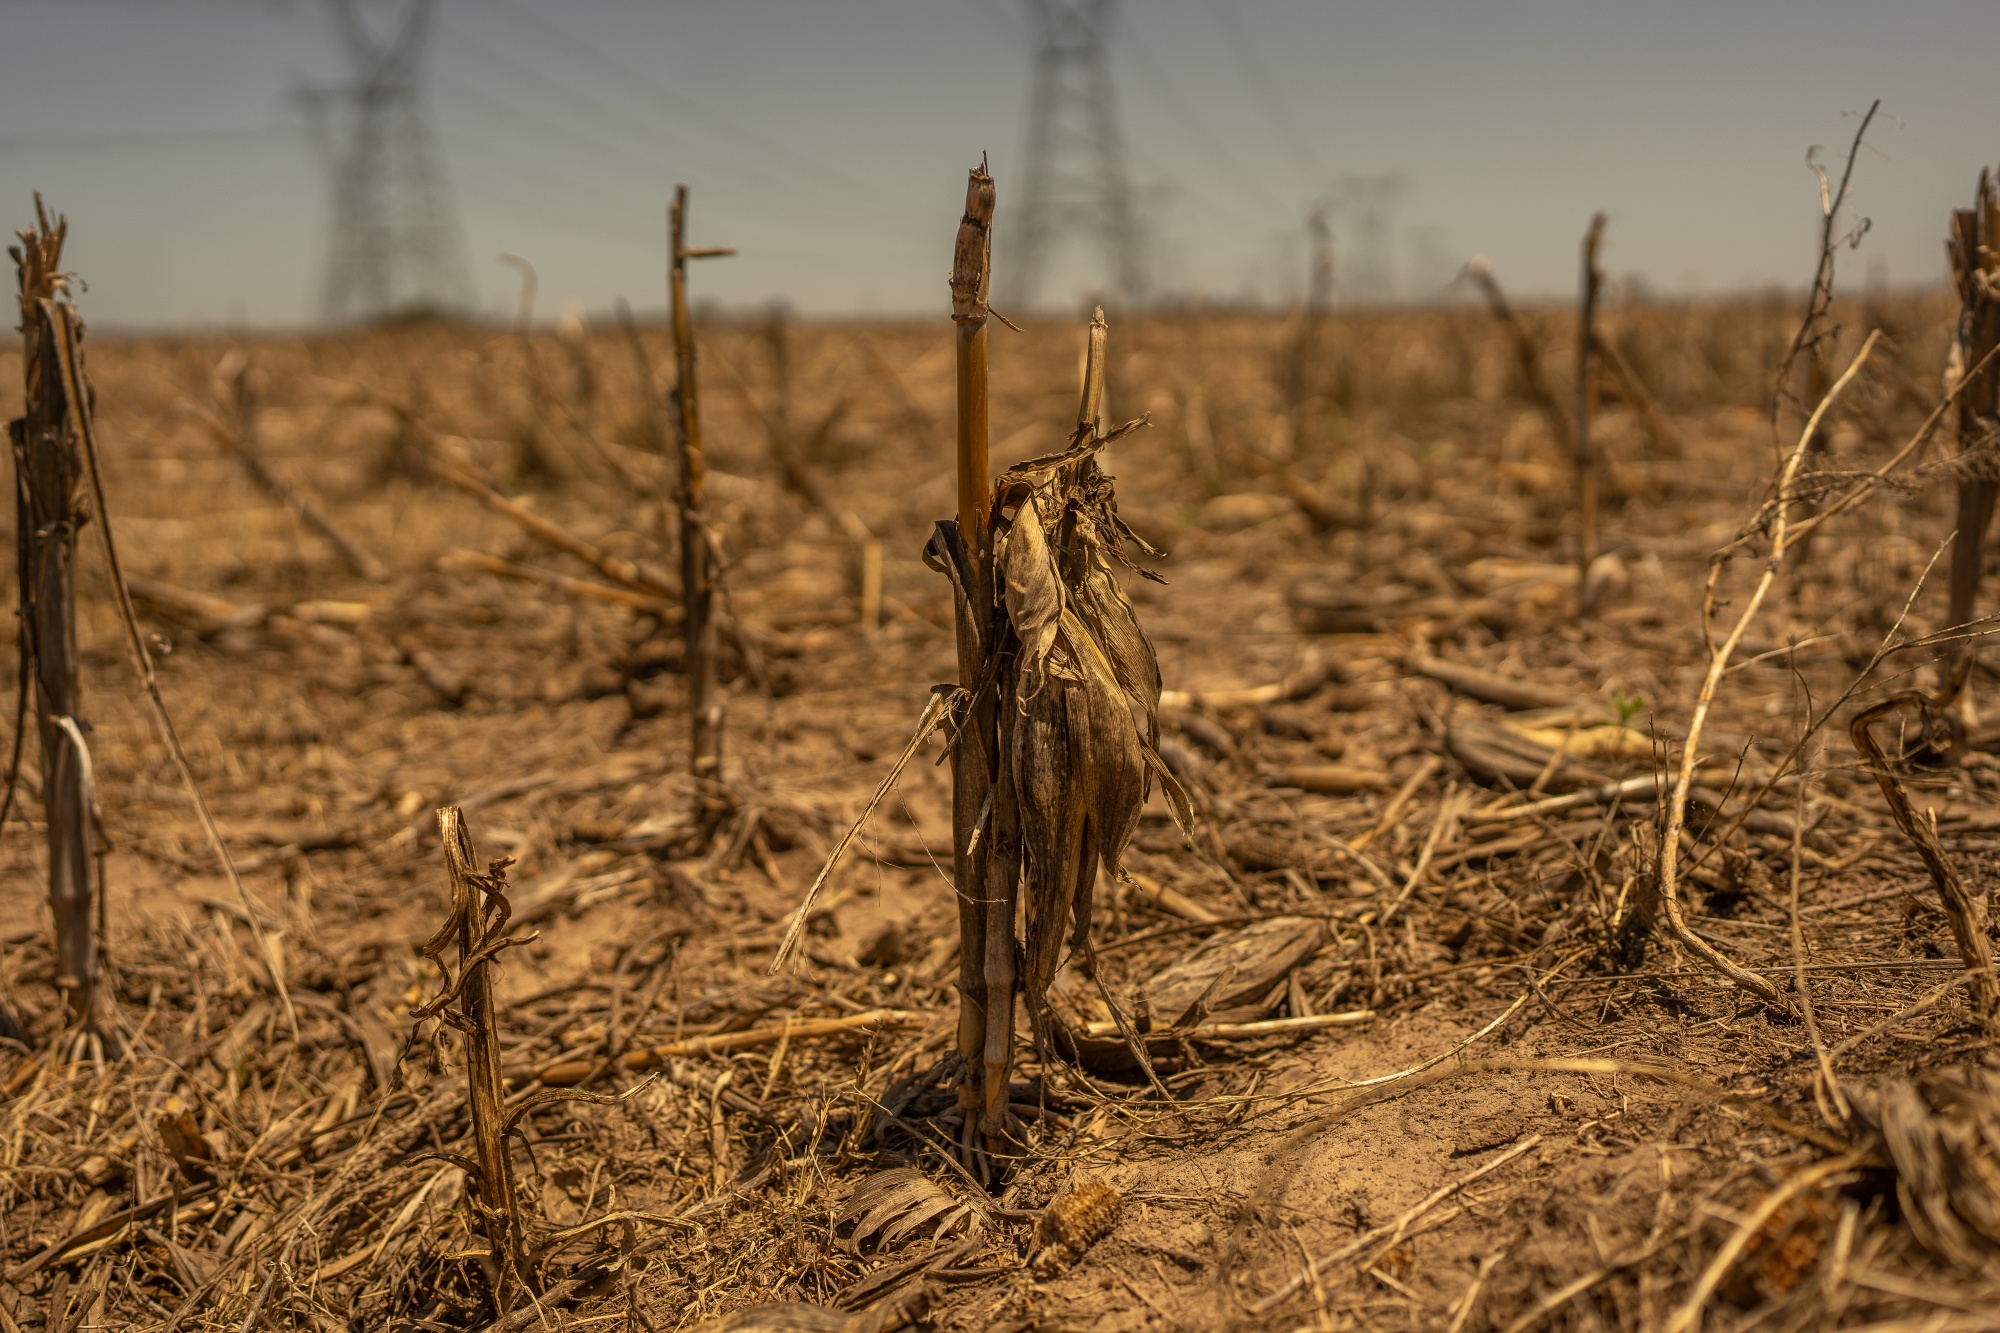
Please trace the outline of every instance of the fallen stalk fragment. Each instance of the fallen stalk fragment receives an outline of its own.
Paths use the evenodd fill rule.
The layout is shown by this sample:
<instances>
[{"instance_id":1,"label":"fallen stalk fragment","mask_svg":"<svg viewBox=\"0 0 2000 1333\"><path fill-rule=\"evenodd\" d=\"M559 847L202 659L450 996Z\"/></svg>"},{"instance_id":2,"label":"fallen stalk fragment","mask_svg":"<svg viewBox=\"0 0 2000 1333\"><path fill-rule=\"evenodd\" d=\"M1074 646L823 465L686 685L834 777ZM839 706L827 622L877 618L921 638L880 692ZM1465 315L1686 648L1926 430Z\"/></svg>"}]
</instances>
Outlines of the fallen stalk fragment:
<instances>
[{"instance_id":1,"label":"fallen stalk fragment","mask_svg":"<svg viewBox=\"0 0 2000 1333\"><path fill-rule=\"evenodd\" d=\"M210 435L234 454L254 482L322 536L334 548L353 571L368 582L381 583L389 579L387 567L334 522L320 506L277 474L264 458L258 446L257 401L250 382L249 360L234 352L218 372L218 378L229 388L235 420L227 424L208 412L197 409L197 418Z\"/></svg>"},{"instance_id":2,"label":"fallen stalk fragment","mask_svg":"<svg viewBox=\"0 0 2000 1333\"><path fill-rule=\"evenodd\" d=\"M1222 920L1221 915L1146 875L1134 872L1131 877L1133 896L1143 902L1195 924L1210 924Z\"/></svg>"},{"instance_id":3,"label":"fallen stalk fragment","mask_svg":"<svg viewBox=\"0 0 2000 1333\"><path fill-rule=\"evenodd\" d=\"M199 1201L219 1190L222 1182L213 1181L198 1185L193 1185L113 1213L49 1244L25 1261L5 1271L5 1281L18 1283L50 1264L91 1243L113 1237L132 1224L149 1219L168 1209Z\"/></svg>"},{"instance_id":4,"label":"fallen stalk fragment","mask_svg":"<svg viewBox=\"0 0 2000 1333\"><path fill-rule=\"evenodd\" d=\"M617 1062L624 1070L648 1070L672 1058L717 1055L779 1043L872 1031L886 1027L925 1022L927 1016L906 1010L877 1009L833 1018L796 1018L737 1031L687 1037L664 1045L636 1047L625 1052ZM597 1065L597 1061L581 1059L554 1063L537 1072L536 1079L546 1086L570 1086L585 1079Z\"/></svg>"},{"instance_id":5,"label":"fallen stalk fragment","mask_svg":"<svg viewBox=\"0 0 2000 1333\"><path fill-rule=\"evenodd\" d=\"M1410 655L1406 664L1414 674L1435 680L1472 698L1511 709L1525 711L1579 705L1600 709L1604 706L1578 693L1536 684L1464 664L1420 653Z\"/></svg>"},{"instance_id":6,"label":"fallen stalk fragment","mask_svg":"<svg viewBox=\"0 0 2000 1333\"><path fill-rule=\"evenodd\" d=\"M1647 774L1518 806L1475 811L1465 816L1465 823L1477 825L1503 823L1536 818L1585 806L1607 804L1627 797L1656 794L1663 780L1660 775Z\"/></svg>"},{"instance_id":7,"label":"fallen stalk fragment","mask_svg":"<svg viewBox=\"0 0 2000 1333\"><path fill-rule=\"evenodd\" d=\"M1370 1230L1311 1263L1307 1274L1301 1274L1266 1296L1250 1304L1248 1308L1253 1315L1267 1314L1335 1265L1385 1240L1400 1240L1412 1225L1440 1204L1477 1181L1505 1167L1536 1148L1542 1141L1541 1134L1534 1134L1518 1142L1506 1152L1469 1173L1440 1187L1393 1222Z\"/></svg>"},{"instance_id":8,"label":"fallen stalk fragment","mask_svg":"<svg viewBox=\"0 0 2000 1333\"><path fill-rule=\"evenodd\" d=\"M1920 817L1896 776L1890 758L1872 733L1874 721L1914 703L1924 723L1929 724L1932 704L1919 694L1903 693L1882 701L1856 715L1850 726L1850 737L1882 793L1897 826L1915 846L1938 893L1965 968L1971 975L1971 988L1981 1021L1989 1026L2000 1022L2000 979L1995 979L1993 953L1986 930L1987 916L1985 897L1970 892L1939 840L1934 816ZM1932 728L1925 726L1926 740Z\"/></svg>"},{"instance_id":9,"label":"fallen stalk fragment","mask_svg":"<svg viewBox=\"0 0 2000 1333\"><path fill-rule=\"evenodd\" d=\"M1298 669L1279 681L1257 686L1216 690L1161 690L1159 704L1161 708L1188 709L1228 709L1258 706L1307 698L1338 674L1337 667L1330 661L1313 656Z\"/></svg>"},{"instance_id":10,"label":"fallen stalk fragment","mask_svg":"<svg viewBox=\"0 0 2000 1333\"><path fill-rule=\"evenodd\" d=\"M613 581L654 597L678 598L680 591L670 578L644 565L613 556L500 492L468 467L456 462L440 459L435 464L438 475L513 521L546 544L582 560Z\"/></svg>"},{"instance_id":11,"label":"fallen stalk fragment","mask_svg":"<svg viewBox=\"0 0 2000 1333\"><path fill-rule=\"evenodd\" d=\"M1209 1022L1185 1028L1156 1028L1142 1035L1149 1041L1181 1039L1196 1041L1252 1040L1263 1037L1304 1034L1328 1029L1361 1025L1372 1021L1376 1015L1372 1009L1241 1022ZM1084 1030L1086 1036L1097 1038L1119 1035L1121 1028L1115 1021L1100 1020L1088 1023Z\"/></svg>"},{"instance_id":12,"label":"fallen stalk fragment","mask_svg":"<svg viewBox=\"0 0 2000 1333\"><path fill-rule=\"evenodd\" d=\"M596 583L520 564L483 552L460 548L441 557L438 562L441 568L489 573L500 577L541 585L578 597L624 607L665 620L677 620L682 616L679 604L663 596Z\"/></svg>"}]
</instances>

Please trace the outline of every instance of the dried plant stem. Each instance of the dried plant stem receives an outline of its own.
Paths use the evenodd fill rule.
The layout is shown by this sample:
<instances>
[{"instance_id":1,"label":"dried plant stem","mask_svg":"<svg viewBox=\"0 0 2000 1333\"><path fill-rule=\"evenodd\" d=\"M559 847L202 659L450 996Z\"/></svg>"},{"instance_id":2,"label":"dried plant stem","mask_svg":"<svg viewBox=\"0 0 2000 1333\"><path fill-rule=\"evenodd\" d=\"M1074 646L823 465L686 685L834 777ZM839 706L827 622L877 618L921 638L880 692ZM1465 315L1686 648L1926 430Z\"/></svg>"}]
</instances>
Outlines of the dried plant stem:
<instances>
[{"instance_id":1,"label":"dried plant stem","mask_svg":"<svg viewBox=\"0 0 2000 1333\"><path fill-rule=\"evenodd\" d=\"M263 457L258 445L258 406L250 378L249 359L235 356L233 369L223 373L232 401L234 423L228 425L205 412L201 413L202 424L217 441L232 451L255 483L321 535L357 575L370 582L383 583L390 577L386 567L332 520L319 505L275 473Z\"/></svg>"},{"instance_id":2,"label":"dried plant stem","mask_svg":"<svg viewBox=\"0 0 2000 1333\"><path fill-rule=\"evenodd\" d=\"M818 895L882 801L895 784L923 741L944 721L951 706L962 701L962 694L948 685L935 688L912 736L888 774L864 807L860 815L836 845L795 912L769 969L774 974L782 969L796 956Z\"/></svg>"},{"instance_id":3,"label":"dried plant stem","mask_svg":"<svg viewBox=\"0 0 2000 1333\"><path fill-rule=\"evenodd\" d=\"M489 573L500 577L541 585L577 597L623 607L653 616L664 622L678 621L682 611L678 603L659 596L598 583L524 565L483 552L461 548L439 557L438 567Z\"/></svg>"},{"instance_id":4,"label":"dried plant stem","mask_svg":"<svg viewBox=\"0 0 2000 1333\"><path fill-rule=\"evenodd\" d=\"M62 338L54 298L63 285L60 263L67 222L51 225L37 196L37 229L19 234L21 245L11 250L17 264L21 297L24 410L9 426L16 473L21 679L32 684L41 757L49 874L48 891L54 926L58 989L63 993L73 1024L96 1022L100 940L97 933L99 864L94 853L91 763L78 714L81 704L75 621L76 542L89 513L80 493L83 473L71 387L63 371Z\"/></svg>"},{"instance_id":5,"label":"dried plant stem","mask_svg":"<svg viewBox=\"0 0 2000 1333\"><path fill-rule=\"evenodd\" d=\"M1888 460L1860 478L1829 505L1793 526L1793 541L1803 540L1825 523L1850 509L1875 491L1899 468L1927 443L1949 409L1959 400L1968 381L1991 365L2000 354L2000 344L1996 346L1968 368L1967 374L1950 387L1919 428Z\"/></svg>"},{"instance_id":6,"label":"dried plant stem","mask_svg":"<svg viewBox=\"0 0 2000 1333\"><path fill-rule=\"evenodd\" d=\"M1582 242L1575 383L1576 401L1576 424L1573 442L1579 530L1578 567L1579 613L1588 616L1593 610L1594 593L1589 577L1590 566L1599 552L1599 472L1591 430L1596 402L1596 388L1592 359L1597 347L1595 315L1602 278L1597 259L1606 219L1601 211L1593 216Z\"/></svg>"},{"instance_id":7,"label":"dried plant stem","mask_svg":"<svg viewBox=\"0 0 2000 1333\"><path fill-rule=\"evenodd\" d=\"M494 955L510 945L525 942L500 935L511 912L505 894L504 860L480 871L462 811L454 806L437 810L437 821L451 883L452 915L422 949L447 976L442 995L416 1013L419 1018L440 1016L463 1036L475 1157L471 1164L477 1211L501 1276L501 1289L494 1294L501 1314L507 1309L507 1280L533 1286L520 1210L507 1149L497 1013L492 976ZM443 950L456 943L459 968L455 976L443 967Z\"/></svg>"},{"instance_id":8,"label":"dried plant stem","mask_svg":"<svg viewBox=\"0 0 2000 1333\"><path fill-rule=\"evenodd\" d=\"M1779 410L1786 401L1796 401L1790 387L1795 366L1800 355L1816 351L1829 331L1823 327L1833 301L1836 254L1843 244L1856 245L1871 225L1866 218L1845 234L1835 232L1839 216L1846 202L1863 141L1881 104L1877 98L1860 120L1845 159L1845 166L1837 186L1831 183L1817 161L1817 147L1808 156L1808 164L1819 179L1822 217L1815 274L1806 312L1777 370L1771 418L1775 446Z\"/></svg>"},{"instance_id":9,"label":"dried plant stem","mask_svg":"<svg viewBox=\"0 0 2000 1333\"><path fill-rule=\"evenodd\" d=\"M1805 1168L1770 1193L1739 1225L1702 1272L1686 1298L1665 1325L1666 1333L1685 1333L1695 1327L1710 1296L1755 1235L1793 1197L1831 1180L1861 1163L1872 1150L1862 1149L1846 1153Z\"/></svg>"},{"instance_id":10,"label":"dried plant stem","mask_svg":"<svg viewBox=\"0 0 2000 1333\"><path fill-rule=\"evenodd\" d=\"M1948 251L1961 304L1956 351L1961 368L1957 405L1957 432L1961 453L1970 468L1958 483L1956 532L1950 570L1948 625L1956 629L1971 623L1981 577L1986 536L2000 491L2000 468L1996 468L1990 436L2000 423L2000 375L1987 364L2000 344L2000 200L1990 175L1982 170L1974 209L1955 211ZM1978 639L1968 634L1955 649L1942 703L1956 704L1970 680Z\"/></svg>"},{"instance_id":11,"label":"dried plant stem","mask_svg":"<svg viewBox=\"0 0 2000 1333\"><path fill-rule=\"evenodd\" d=\"M997 708L990 691L983 689L994 620L992 561L988 528L990 503L987 322L994 184L984 165L969 172L965 209L957 233L950 284L955 328L957 521L963 579L955 605L956 644L961 687L969 692L952 751L954 834L954 877L960 917L960 1003L957 1046L963 1067L958 1099L969 1127L980 1105L989 1026L1011 1044L1012 993L1004 995L1006 1018L990 1013L988 986L988 914L984 891L990 836L981 845L975 834L992 812L998 755ZM993 942L1012 957L1012 914L1007 915L1003 938Z\"/></svg>"},{"instance_id":12,"label":"dried plant stem","mask_svg":"<svg viewBox=\"0 0 2000 1333\"><path fill-rule=\"evenodd\" d=\"M712 554L704 517L706 472L696 374L697 352L688 304L686 264L691 259L732 255L733 247L688 247L686 243L687 185L678 184L670 210L670 294L676 363L675 418L680 458L678 501L680 532L681 590L684 605L685 671L689 691L691 771L696 778L718 783L722 775L723 715L717 688L718 628Z\"/></svg>"},{"instance_id":13,"label":"dried plant stem","mask_svg":"<svg viewBox=\"0 0 2000 1333\"><path fill-rule=\"evenodd\" d=\"M679 598L680 590L671 578L645 565L613 556L530 509L527 505L503 495L477 473L459 463L439 457L433 464L439 476L508 518L552 548L578 558L611 579L646 595Z\"/></svg>"},{"instance_id":14,"label":"dried plant stem","mask_svg":"<svg viewBox=\"0 0 2000 1333\"><path fill-rule=\"evenodd\" d=\"M1532 1151L1542 1143L1543 1135L1533 1134L1520 1140L1503 1153L1466 1174L1438 1188L1392 1222L1365 1232L1311 1263L1307 1271L1247 1307L1254 1316L1267 1314L1308 1284L1308 1278L1323 1275L1335 1265L1379 1244L1391 1246L1400 1241L1411 1226L1447 1199Z\"/></svg>"},{"instance_id":15,"label":"dried plant stem","mask_svg":"<svg viewBox=\"0 0 2000 1333\"><path fill-rule=\"evenodd\" d=\"M925 1015L899 1009L872 1009L856 1014L830 1018L787 1018L782 1022L730 1032L688 1037L665 1045L633 1047L615 1061L625 1070L647 1070L676 1057L721 1055L765 1045L783 1044L821 1037L871 1031L892 1026L928 1022ZM537 1073L538 1081L547 1086L568 1086L584 1081L602 1062L592 1059L579 1059L552 1064Z\"/></svg>"},{"instance_id":16,"label":"dried plant stem","mask_svg":"<svg viewBox=\"0 0 2000 1333\"><path fill-rule=\"evenodd\" d=\"M206 838L244 910L246 923L262 956L294 1041L298 1040L299 1027L286 980L284 960L275 941L263 930L260 913L251 899L200 788L162 695L151 654L141 633L111 529L89 391L82 372L78 330L74 311L65 303L45 299L38 304L58 336L55 347L75 417L102 552L130 657L149 701L151 714L198 816Z\"/></svg>"},{"instance_id":17,"label":"dried plant stem","mask_svg":"<svg viewBox=\"0 0 2000 1333\"><path fill-rule=\"evenodd\" d=\"M1931 703L1920 695L1906 692L1881 701L1855 716L1849 728L1855 746L1881 790L1896 825L1915 846L1937 890L1965 967L1973 974L1971 986L1981 1021L1990 1025L2000 1021L2000 979L1996 979L1991 948L1986 931L1985 897L1969 891L1941 845L1933 819L1918 815L1897 778L1890 759L1872 733L1872 724L1880 717L1913 703L1923 715L1930 711Z\"/></svg>"},{"instance_id":18,"label":"dried plant stem","mask_svg":"<svg viewBox=\"0 0 2000 1333\"><path fill-rule=\"evenodd\" d=\"M1609 372L1619 394L1639 415L1647 433L1666 457L1685 458L1687 451L1685 440L1613 341L1600 334L1595 335L1593 345L1600 364Z\"/></svg>"},{"instance_id":19,"label":"dried plant stem","mask_svg":"<svg viewBox=\"0 0 2000 1333\"><path fill-rule=\"evenodd\" d=\"M1514 349L1522 387L1548 420L1557 445L1566 453L1574 450L1572 420L1561 408L1542 370L1538 350L1531 334L1505 296L1489 263L1482 256L1474 259L1465 269L1485 298L1491 312L1507 331Z\"/></svg>"},{"instance_id":20,"label":"dried plant stem","mask_svg":"<svg viewBox=\"0 0 2000 1333\"><path fill-rule=\"evenodd\" d=\"M1739 986L1774 1008L1784 1008L1783 996L1773 983L1731 961L1695 933L1687 923L1679 895L1680 843L1686 820L1688 800L1699 761L1699 742L1710 710L1734 652L1760 610L1795 535L1788 526L1797 473L1806 450L1821 421L1870 356L1881 334L1872 331L1851 363L1818 404L1781 470L1770 509L1770 548L1763 572L1732 629L1723 641L1714 647L1686 734L1673 791L1669 799L1661 842L1657 884L1658 899L1671 934L1679 943Z\"/></svg>"},{"instance_id":21,"label":"dried plant stem","mask_svg":"<svg viewBox=\"0 0 2000 1333\"><path fill-rule=\"evenodd\" d=\"M1274 1035L1301 1034L1334 1028L1361 1025L1371 1022L1377 1015L1374 1010L1353 1010L1336 1013L1307 1015L1242 1022L1206 1022L1186 1028L1153 1028L1146 1036L1148 1041L1218 1041L1252 1039ZM1087 1023L1083 1029L1086 1036L1100 1038L1122 1034L1122 1025L1115 1021L1098 1020Z\"/></svg>"}]
</instances>

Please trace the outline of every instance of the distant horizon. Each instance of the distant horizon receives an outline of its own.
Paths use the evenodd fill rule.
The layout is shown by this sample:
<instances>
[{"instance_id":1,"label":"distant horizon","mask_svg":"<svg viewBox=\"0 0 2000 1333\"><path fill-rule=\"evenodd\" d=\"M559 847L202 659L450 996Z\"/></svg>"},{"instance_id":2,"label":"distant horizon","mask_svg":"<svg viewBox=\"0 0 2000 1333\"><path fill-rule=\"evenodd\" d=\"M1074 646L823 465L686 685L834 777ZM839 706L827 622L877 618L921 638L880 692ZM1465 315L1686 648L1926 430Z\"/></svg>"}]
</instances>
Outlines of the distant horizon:
<instances>
[{"instance_id":1,"label":"distant horizon","mask_svg":"<svg viewBox=\"0 0 2000 1333\"><path fill-rule=\"evenodd\" d=\"M519 321L496 313L401 315L373 321L344 323L310 321L292 325L207 323L157 324L109 322L93 318L87 291L78 298L78 307L93 337L121 339L224 337L272 338L334 336L427 327L479 329L502 333L520 332ZM776 314L800 326L950 324L947 292L933 311L805 311L768 304L729 308L697 297L690 312L698 324L741 326L765 324ZM1777 298L1803 306L1810 290L1808 283L1770 285L1730 292L1654 293L1639 297L1599 294L1601 313L1657 308L1746 305ZM1151 304L1134 308L1106 307L1112 318L1256 317L1282 319L1304 314L1303 304L1209 302ZM1334 305L1326 317L1420 315L1484 309L1476 295L1444 299ZM1835 308L1877 300L1955 299L1948 282L1890 285L1859 291L1836 283ZM526 327L535 336L555 336L564 324L579 316L588 332L603 333L619 327L619 309L614 305L601 310L539 316ZM1024 314L1006 313L1024 328L1088 319L1088 301L1069 311L1036 306ZM1573 312L1575 298L1558 294L1521 296L1508 292L1510 304L1525 313ZM631 307L632 322L642 330L660 330L668 326L670 310L664 303L650 308Z\"/></svg>"}]
</instances>

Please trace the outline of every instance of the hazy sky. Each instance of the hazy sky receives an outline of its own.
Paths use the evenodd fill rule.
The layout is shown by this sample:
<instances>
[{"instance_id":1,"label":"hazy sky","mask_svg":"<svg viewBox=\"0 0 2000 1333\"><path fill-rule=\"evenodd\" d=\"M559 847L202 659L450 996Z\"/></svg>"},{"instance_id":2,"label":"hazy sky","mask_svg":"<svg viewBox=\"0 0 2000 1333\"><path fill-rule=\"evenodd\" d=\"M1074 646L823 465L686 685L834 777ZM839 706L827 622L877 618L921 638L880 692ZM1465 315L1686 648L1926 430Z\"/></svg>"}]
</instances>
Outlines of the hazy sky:
<instances>
[{"instance_id":1,"label":"hazy sky","mask_svg":"<svg viewBox=\"0 0 2000 1333\"><path fill-rule=\"evenodd\" d=\"M1871 98L1884 104L1857 174L1856 207L1875 224L1846 281L1938 282L1947 210L1968 201L1979 165L2000 156L2000 127L1989 110L1995 9L1975 3L1730 0L1337 4L1307 0L1125 0L1113 38L1113 84L1150 233L1154 285L1191 298L1295 300L1304 278L1303 216L1313 201L1331 199L1344 277L1423 299L1479 252L1524 296L1572 290L1577 241L1593 208L1610 213L1607 269L1672 294L1803 284L1810 266L1818 196L1803 156L1818 143L1835 166ZM734 308L784 300L803 312L939 312L965 168L989 152L1002 200L1001 256L1021 158L1031 30L1020 0L444 0L430 64L430 103L481 308L511 312L519 280L496 256L525 255L540 272L539 314L662 304L663 205L676 178L692 185L694 242L737 244L741 256L701 266L698 292ZM0 223L23 225L36 187L72 218L72 264L90 284L85 311L101 325L296 324L315 317L327 247L328 172L296 90L339 80L343 57L326 7L314 0L6 0L0 56ZM1373 265L1362 243L1355 180L1395 177ZM1077 248L1047 296L1074 301L1094 280L1094 255ZM402 0L363 0L384 27Z\"/></svg>"}]
</instances>

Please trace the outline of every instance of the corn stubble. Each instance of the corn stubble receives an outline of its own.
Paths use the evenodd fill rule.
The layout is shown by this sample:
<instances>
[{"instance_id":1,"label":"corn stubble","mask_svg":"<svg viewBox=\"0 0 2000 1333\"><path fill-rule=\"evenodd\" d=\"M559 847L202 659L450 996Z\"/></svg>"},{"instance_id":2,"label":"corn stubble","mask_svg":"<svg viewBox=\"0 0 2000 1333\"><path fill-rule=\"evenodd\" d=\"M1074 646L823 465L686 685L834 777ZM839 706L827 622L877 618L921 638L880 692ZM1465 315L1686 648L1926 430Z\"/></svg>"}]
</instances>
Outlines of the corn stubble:
<instances>
[{"instance_id":1,"label":"corn stubble","mask_svg":"<svg viewBox=\"0 0 2000 1333\"><path fill-rule=\"evenodd\" d=\"M952 582L961 681L952 734L955 881L960 909L960 1099L966 1155L982 1162L1011 1138L1006 1098L1015 1049L1015 997L1024 995L1038 1043L1053 1037L1046 995L1066 951L1088 955L1093 893L1100 864L1116 877L1155 775L1185 831L1191 819L1188 802L1156 753L1161 680L1156 654L1116 576L1116 567L1136 569L1124 548L1159 555L1118 518L1114 486L1098 461L1104 446L1145 422L1100 432L1107 329L1101 310L1093 322L1077 424L1066 449L1015 465L988 482L985 344L994 186L983 167L971 171L951 282L957 335L959 518L938 522L923 557Z\"/></svg>"},{"instance_id":2,"label":"corn stubble","mask_svg":"<svg viewBox=\"0 0 2000 1333\"><path fill-rule=\"evenodd\" d=\"M679 184L669 213L670 297L675 358L674 423L680 463L677 496L686 674L690 720L690 771L702 786L704 808L713 815L722 809L724 710L719 688L719 584L714 536L706 518L706 464L697 381L697 347L689 309L687 267L688 260L733 256L732 246L690 247L686 241L688 187Z\"/></svg>"},{"instance_id":3,"label":"corn stubble","mask_svg":"<svg viewBox=\"0 0 2000 1333\"><path fill-rule=\"evenodd\" d=\"M450 881L451 905L446 920L419 951L438 968L442 983L438 996L410 1012L414 1022L405 1054L419 1041L428 1022L459 1032L467 1082L466 1104L471 1122L473 1157L441 1151L436 1155L462 1168L473 1186L470 1209L488 1245L481 1259L497 1310L503 1314L520 1291L538 1292L542 1285L529 1254L521 1205L507 1143L508 1134L523 1108L507 1111L502 1083L499 1037L500 1019L494 993L495 957L505 949L531 941L532 937L507 937L503 932L512 911L507 895L506 858L480 869L462 810L454 806L437 810L437 822ZM456 946L456 971L445 957Z\"/></svg>"},{"instance_id":4,"label":"corn stubble","mask_svg":"<svg viewBox=\"0 0 2000 1333\"><path fill-rule=\"evenodd\" d=\"M1960 450L1956 532L1950 566L1950 625L1962 628L1971 624L1982 574L1985 539L2000 491L2000 463L1996 463L1995 429L2000 426L2000 372L1990 362L2000 344L2000 218L2000 200L1989 172L1981 171L1973 209L1955 210L1946 248L1961 307L1953 355L1959 378L1956 424ZM1944 696L1946 704L1958 703L1970 682L1978 638L1968 635L1955 652Z\"/></svg>"},{"instance_id":5,"label":"corn stubble","mask_svg":"<svg viewBox=\"0 0 2000 1333\"><path fill-rule=\"evenodd\" d=\"M16 704L14 760L9 769L6 803L11 808L18 776L24 707L32 679L46 811L49 896L60 968L57 980L74 1024L94 1022L99 964L97 883L100 872L93 839L96 802L82 720L75 613L78 534L90 515L83 496L84 466L57 343L60 335L48 306L66 295L66 279L60 268L67 220L50 221L37 196L37 221L9 251L17 266L23 343L24 413L9 426L18 484L16 525L22 697Z\"/></svg>"}]
</instances>

